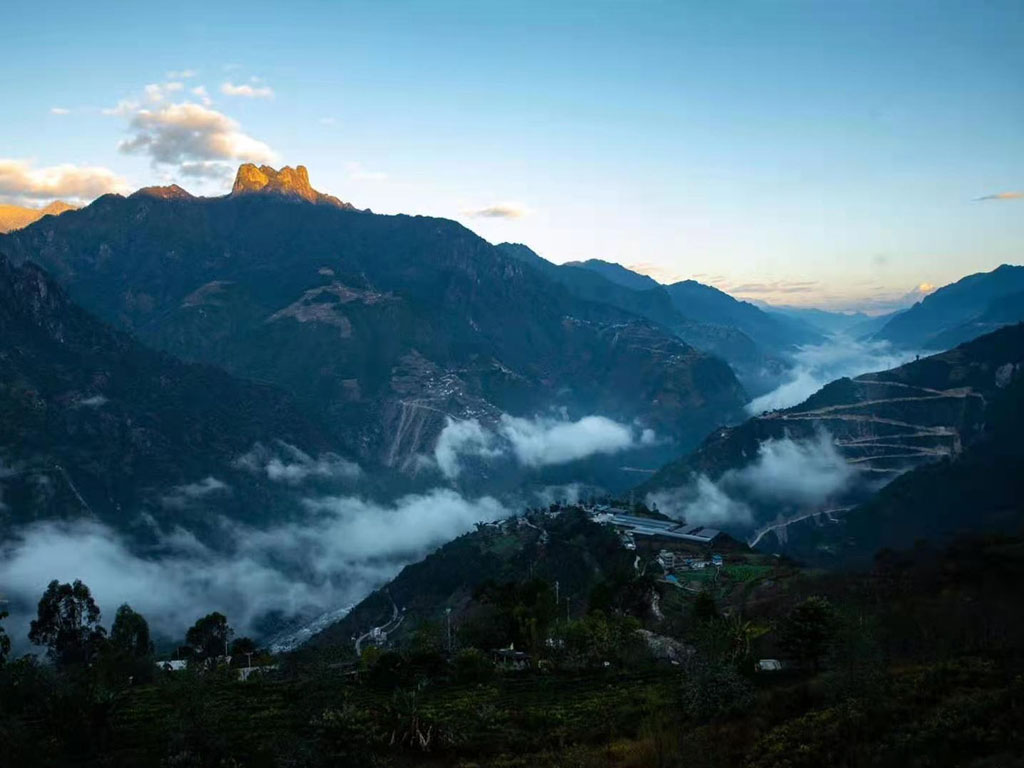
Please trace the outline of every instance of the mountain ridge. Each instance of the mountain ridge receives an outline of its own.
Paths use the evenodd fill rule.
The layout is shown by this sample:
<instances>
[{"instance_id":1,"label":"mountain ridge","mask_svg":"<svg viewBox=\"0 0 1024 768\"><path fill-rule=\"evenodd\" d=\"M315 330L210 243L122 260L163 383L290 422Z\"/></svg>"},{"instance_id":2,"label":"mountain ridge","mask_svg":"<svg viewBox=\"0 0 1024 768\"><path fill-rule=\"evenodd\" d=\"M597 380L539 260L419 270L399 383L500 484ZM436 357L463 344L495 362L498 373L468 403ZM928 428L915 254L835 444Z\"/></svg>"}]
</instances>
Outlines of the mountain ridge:
<instances>
[{"instance_id":1,"label":"mountain ridge","mask_svg":"<svg viewBox=\"0 0 1024 768\"><path fill-rule=\"evenodd\" d=\"M236 376L272 383L291 392L346 436L348 448L363 461L415 468L417 455L430 452L447 419L495 420L503 412L526 416L563 408L570 419L598 413L625 423L640 422L687 445L713 425L739 417L746 395L725 362L695 350L642 317L605 304L581 301L555 282L522 265L456 222L426 217L383 216L273 192L256 191L216 198L183 198L178 195L104 196L71 216L45 220L0 241L16 261L37 260L83 305L106 321L134 333L145 342L190 361L218 364Z\"/></svg>"},{"instance_id":2,"label":"mountain ridge","mask_svg":"<svg viewBox=\"0 0 1024 768\"><path fill-rule=\"evenodd\" d=\"M239 167L229 196L233 197L264 194L297 199L317 205L328 205L347 210L355 210L354 205L342 201L337 197L317 191L311 186L307 168L301 164L294 167L285 166L278 170L266 165L257 166L251 163L245 163Z\"/></svg>"},{"instance_id":3,"label":"mountain ridge","mask_svg":"<svg viewBox=\"0 0 1024 768\"><path fill-rule=\"evenodd\" d=\"M5 342L0 354L0 526L0 530L39 520L86 518L103 521L119 531L146 535L150 525L187 526L194 534L215 536L220 515L251 523L291 514L298 502L285 499L269 478L237 466L237 459L258 444L286 446L315 456L332 451L337 443L332 434L302 411L288 394L266 385L240 381L213 367L180 362L163 353L147 349L125 333L112 329L75 304L41 268L29 262L16 267L0 252L0 332ZM208 500L216 501L216 514L209 514Z\"/></svg>"},{"instance_id":4,"label":"mountain ridge","mask_svg":"<svg viewBox=\"0 0 1024 768\"><path fill-rule=\"evenodd\" d=\"M823 440L836 451L836 458L855 470L856 483L838 491L826 503L793 501L790 508L777 499L768 504L754 504L753 520L734 522L732 528L746 533L779 520L863 502L880 485L911 470L954 458L986 432L986 405L1024 366L1024 324L1009 326L942 353L923 358L889 370L832 381L798 406L758 415L737 426L715 430L694 452L661 468L638 490L649 493L689 487L702 475L713 482L754 464L766 443L790 440L810 446Z\"/></svg>"},{"instance_id":5,"label":"mountain ridge","mask_svg":"<svg viewBox=\"0 0 1024 768\"><path fill-rule=\"evenodd\" d=\"M966 340L961 332L958 336L955 329L969 324L976 317L984 314L992 302L1004 299L1009 295L1024 292L1024 266L1004 264L989 272L981 272L968 275L955 282L938 289L907 310L891 318L872 338L888 342L904 348L941 349L943 343ZM947 341L943 342L943 334L947 334Z\"/></svg>"},{"instance_id":6,"label":"mountain ridge","mask_svg":"<svg viewBox=\"0 0 1024 768\"><path fill-rule=\"evenodd\" d=\"M0 234L23 228L48 215L58 216L68 211L77 210L75 206L60 200L56 200L39 209L12 205L6 205L0 204Z\"/></svg>"}]
</instances>

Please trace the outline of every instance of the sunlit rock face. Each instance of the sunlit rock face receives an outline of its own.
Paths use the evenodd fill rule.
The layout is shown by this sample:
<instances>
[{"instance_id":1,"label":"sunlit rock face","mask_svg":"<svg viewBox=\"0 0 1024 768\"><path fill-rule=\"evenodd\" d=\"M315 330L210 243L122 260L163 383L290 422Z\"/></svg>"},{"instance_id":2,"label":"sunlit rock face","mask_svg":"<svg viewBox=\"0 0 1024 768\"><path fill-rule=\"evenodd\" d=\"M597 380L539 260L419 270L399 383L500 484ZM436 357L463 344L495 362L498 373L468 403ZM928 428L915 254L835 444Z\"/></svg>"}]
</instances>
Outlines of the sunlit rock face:
<instances>
[{"instance_id":1,"label":"sunlit rock face","mask_svg":"<svg viewBox=\"0 0 1024 768\"><path fill-rule=\"evenodd\" d=\"M140 189L131 196L136 197L150 197L167 200L188 200L193 199L193 195L188 192L177 184L172 184L167 186L155 186L145 187Z\"/></svg>"},{"instance_id":2,"label":"sunlit rock face","mask_svg":"<svg viewBox=\"0 0 1024 768\"><path fill-rule=\"evenodd\" d=\"M45 216L49 215L56 216L76 208L68 203L57 200L40 209L11 205L0 205L0 234L25 227Z\"/></svg>"},{"instance_id":3,"label":"sunlit rock face","mask_svg":"<svg viewBox=\"0 0 1024 768\"><path fill-rule=\"evenodd\" d=\"M240 166L232 189L231 196L255 194L269 194L295 198L316 204L324 204L346 209L353 210L354 206L344 202L333 196L319 192L311 186L307 168L301 164L295 167L285 166L278 171L267 165L258 166L248 163Z\"/></svg>"}]
</instances>

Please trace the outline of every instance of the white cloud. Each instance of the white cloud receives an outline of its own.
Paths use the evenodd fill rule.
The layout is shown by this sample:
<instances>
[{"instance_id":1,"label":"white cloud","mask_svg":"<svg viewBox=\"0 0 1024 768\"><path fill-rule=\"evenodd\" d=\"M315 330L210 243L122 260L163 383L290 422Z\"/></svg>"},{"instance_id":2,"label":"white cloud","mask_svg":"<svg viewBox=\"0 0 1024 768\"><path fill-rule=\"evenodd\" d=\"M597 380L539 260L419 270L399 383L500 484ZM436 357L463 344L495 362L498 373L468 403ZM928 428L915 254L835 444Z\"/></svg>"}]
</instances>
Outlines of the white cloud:
<instances>
[{"instance_id":1,"label":"white cloud","mask_svg":"<svg viewBox=\"0 0 1024 768\"><path fill-rule=\"evenodd\" d=\"M274 94L273 90L267 86L254 86L247 84L241 84L237 85L230 82L224 82L220 89L223 94L230 96L235 96L247 98L272 98Z\"/></svg>"},{"instance_id":2,"label":"white cloud","mask_svg":"<svg viewBox=\"0 0 1024 768\"><path fill-rule=\"evenodd\" d=\"M59 198L75 200L91 200L106 193L127 191L127 180L108 169L96 166L79 166L68 164L36 168L28 161L0 157L0 197L15 199L44 200Z\"/></svg>"},{"instance_id":3,"label":"white cloud","mask_svg":"<svg viewBox=\"0 0 1024 768\"><path fill-rule=\"evenodd\" d=\"M696 525L721 526L747 526L753 521L753 513L748 505L732 498L706 475L701 474L689 485L658 491L648 495L647 504L657 507L658 511L669 516Z\"/></svg>"},{"instance_id":4,"label":"white cloud","mask_svg":"<svg viewBox=\"0 0 1024 768\"><path fill-rule=\"evenodd\" d=\"M120 151L127 153L143 153L149 155L154 163L174 165L220 161L272 162L277 157L269 146L241 131L239 124L224 114L198 104L187 102L150 109L139 109L133 117L130 125L135 135L120 144Z\"/></svg>"},{"instance_id":5,"label":"white cloud","mask_svg":"<svg viewBox=\"0 0 1024 768\"><path fill-rule=\"evenodd\" d=\"M567 463L598 454L612 454L655 442L654 432L649 429L636 430L602 416L587 416L575 421L538 417L529 419L503 414L493 428L486 428L476 419L457 421L449 418L435 445L434 460L443 474L452 480L462 472L462 458L491 460L506 457L513 459L522 466L533 468Z\"/></svg>"},{"instance_id":6,"label":"white cloud","mask_svg":"<svg viewBox=\"0 0 1024 768\"><path fill-rule=\"evenodd\" d=\"M165 508L181 510L190 506L194 501L203 499L212 495L226 494L230 492L230 486L216 478L209 476L197 482L175 486L171 491L160 499L161 503Z\"/></svg>"},{"instance_id":7,"label":"white cloud","mask_svg":"<svg viewBox=\"0 0 1024 768\"><path fill-rule=\"evenodd\" d=\"M239 634L257 634L263 617L274 611L289 617L309 618L353 603L437 546L471 529L476 522L504 518L510 512L493 498L466 499L449 490L435 490L382 505L351 497L329 497L307 501L307 518L299 523L259 529L224 523L225 550L214 551L180 528L160 538L157 555L138 555L121 535L96 521L50 522L28 526L0 545L0 578L13 615L7 627L16 643L23 643L30 614L50 579L82 579L91 589L108 623L118 605L126 602L145 616L157 634L178 640L197 618L215 609L225 613Z\"/></svg>"},{"instance_id":8,"label":"white cloud","mask_svg":"<svg viewBox=\"0 0 1024 768\"><path fill-rule=\"evenodd\" d=\"M356 181L382 181L388 178L387 174L379 171L371 171L364 168L358 163L348 163L348 173L349 179Z\"/></svg>"},{"instance_id":9,"label":"white cloud","mask_svg":"<svg viewBox=\"0 0 1024 768\"><path fill-rule=\"evenodd\" d=\"M234 466L256 474L265 474L270 480L291 485L298 485L310 479L333 480L355 480L361 475L361 469L357 464L330 452L321 454L315 458L295 446L283 441L275 441L275 447L269 448L260 443L255 444L251 450L234 461Z\"/></svg>"},{"instance_id":10,"label":"white cloud","mask_svg":"<svg viewBox=\"0 0 1024 768\"><path fill-rule=\"evenodd\" d=\"M96 408L102 407L104 405L108 402L108 398L101 394L98 394L79 400L77 404L79 407Z\"/></svg>"},{"instance_id":11,"label":"white cloud","mask_svg":"<svg viewBox=\"0 0 1024 768\"><path fill-rule=\"evenodd\" d=\"M916 356L916 352L894 350L888 342L859 341L840 335L835 335L821 345L802 346L794 356L794 366L787 374L787 380L774 390L751 401L745 408L753 415L769 410L789 407L799 404L831 381L844 377L853 377L869 372L889 369L906 363Z\"/></svg>"},{"instance_id":12,"label":"white cloud","mask_svg":"<svg viewBox=\"0 0 1024 768\"><path fill-rule=\"evenodd\" d=\"M114 107L101 109L101 113L110 116L126 116L134 113L141 107L140 102L134 99L121 99Z\"/></svg>"},{"instance_id":13,"label":"white cloud","mask_svg":"<svg viewBox=\"0 0 1024 768\"><path fill-rule=\"evenodd\" d=\"M1013 191L1009 192L1005 192L990 194L977 198L976 201L983 201L1000 200L1002 201L1024 199L1024 191Z\"/></svg>"},{"instance_id":14,"label":"white cloud","mask_svg":"<svg viewBox=\"0 0 1024 768\"><path fill-rule=\"evenodd\" d=\"M648 494L648 503L656 504L660 512L690 523L748 529L754 521L753 506L758 505L776 510L789 506L808 508L822 505L832 497L848 489L854 482L858 472L847 463L837 449L831 434L822 430L813 439L797 440L786 438L765 440L759 446L757 457L742 467L726 471L715 482L704 474L697 474L689 483Z\"/></svg>"},{"instance_id":15,"label":"white cloud","mask_svg":"<svg viewBox=\"0 0 1024 768\"><path fill-rule=\"evenodd\" d=\"M204 85L200 85L191 89L191 93L199 98L202 102L204 106L211 106L212 101L206 88Z\"/></svg>"},{"instance_id":16,"label":"white cloud","mask_svg":"<svg viewBox=\"0 0 1024 768\"><path fill-rule=\"evenodd\" d=\"M510 442L518 461L525 466L534 467L567 463L595 454L609 454L635 447L633 431L628 427L601 416L588 416L574 422L539 419L531 420L502 415L498 432Z\"/></svg>"},{"instance_id":17,"label":"white cloud","mask_svg":"<svg viewBox=\"0 0 1024 768\"><path fill-rule=\"evenodd\" d=\"M461 473L462 467L460 457L470 456L484 458L493 458L503 454L502 448L497 446L494 434L484 429L478 420L472 419L457 421L448 416L446 425L439 436L434 448L434 458L442 473L449 479L454 479Z\"/></svg>"},{"instance_id":18,"label":"white cloud","mask_svg":"<svg viewBox=\"0 0 1024 768\"><path fill-rule=\"evenodd\" d=\"M520 219L532 213L525 205L517 202L499 202L484 207L464 210L463 213L468 216L476 218L489 218Z\"/></svg>"},{"instance_id":19,"label":"white cloud","mask_svg":"<svg viewBox=\"0 0 1024 768\"><path fill-rule=\"evenodd\" d=\"M199 73L193 69L185 69L178 71L171 71L165 74L168 80L181 80L190 79L196 76Z\"/></svg>"},{"instance_id":20,"label":"white cloud","mask_svg":"<svg viewBox=\"0 0 1024 768\"><path fill-rule=\"evenodd\" d=\"M53 107L49 110L51 114L61 116L70 114L70 110L66 108L58 107Z\"/></svg>"},{"instance_id":21,"label":"white cloud","mask_svg":"<svg viewBox=\"0 0 1024 768\"><path fill-rule=\"evenodd\" d=\"M770 439L760 444L756 460L724 479L728 485L746 488L749 493L767 500L781 500L803 505L820 503L833 494L845 488L855 475L855 471L839 453L830 434L822 430L814 440Z\"/></svg>"}]
</instances>

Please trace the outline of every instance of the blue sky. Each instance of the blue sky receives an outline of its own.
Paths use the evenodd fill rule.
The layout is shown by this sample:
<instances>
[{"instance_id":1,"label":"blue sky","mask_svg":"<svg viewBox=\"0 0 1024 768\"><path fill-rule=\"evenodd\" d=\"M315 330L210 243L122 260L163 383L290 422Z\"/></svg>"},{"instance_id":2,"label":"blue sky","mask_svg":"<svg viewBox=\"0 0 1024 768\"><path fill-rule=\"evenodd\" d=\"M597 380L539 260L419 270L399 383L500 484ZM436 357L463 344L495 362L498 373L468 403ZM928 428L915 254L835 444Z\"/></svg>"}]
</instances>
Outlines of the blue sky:
<instances>
[{"instance_id":1,"label":"blue sky","mask_svg":"<svg viewBox=\"0 0 1024 768\"><path fill-rule=\"evenodd\" d=\"M976 198L1024 191L1024 3L1014 2L514 2L48 3L45 18L23 3L5 11L0 40L6 62L0 73L0 195L10 201L43 201L54 193L88 199L99 190L175 181L195 193L226 192L231 169L244 159L308 165L314 186L377 212L421 213L458 219L491 241L523 241L554 262L595 257L640 266L662 279L693 277L746 297L796 304L881 309L923 283L941 285L972 272L1023 261L1024 197Z\"/></svg>"}]
</instances>

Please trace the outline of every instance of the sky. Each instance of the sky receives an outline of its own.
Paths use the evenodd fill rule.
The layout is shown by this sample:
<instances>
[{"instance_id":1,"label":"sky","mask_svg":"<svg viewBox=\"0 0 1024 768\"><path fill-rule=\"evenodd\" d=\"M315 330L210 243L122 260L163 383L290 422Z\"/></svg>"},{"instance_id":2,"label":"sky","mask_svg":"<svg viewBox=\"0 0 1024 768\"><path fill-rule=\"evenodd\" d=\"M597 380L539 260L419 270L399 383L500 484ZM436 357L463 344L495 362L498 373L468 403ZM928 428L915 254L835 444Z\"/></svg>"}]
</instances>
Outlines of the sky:
<instances>
[{"instance_id":1,"label":"sky","mask_svg":"<svg viewBox=\"0 0 1024 768\"><path fill-rule=\"evenodd\" d=\"M54 0L43 15L24 2L2 11L0 89L0 202L40 205L56 197L84 202L102 193L175 182L196 194L224 194L239 163L305 164L314 187L376 212L433 215L456 219L492 242L521 241L554 262L598 258L638 268L665 282L693 277L741 297L781 304L884 311L970 273L1024 261L1024 2L1011 1L703 2L415 2L75 3Z\"/></svg>"}]
</instances>

